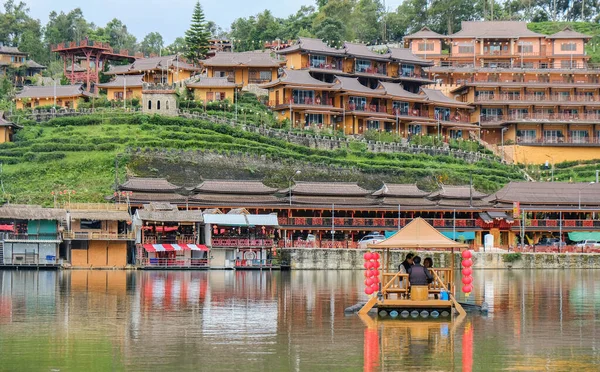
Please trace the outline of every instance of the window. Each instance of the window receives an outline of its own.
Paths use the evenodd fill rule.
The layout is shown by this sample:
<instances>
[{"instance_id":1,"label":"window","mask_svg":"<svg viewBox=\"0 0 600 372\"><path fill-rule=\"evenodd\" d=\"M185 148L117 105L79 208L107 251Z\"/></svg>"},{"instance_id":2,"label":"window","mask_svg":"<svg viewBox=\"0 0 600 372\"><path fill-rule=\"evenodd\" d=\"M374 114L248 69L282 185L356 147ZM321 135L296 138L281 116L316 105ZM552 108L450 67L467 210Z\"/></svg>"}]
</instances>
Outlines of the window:
<instances>
[{"instance_id":1,"label":"window","mask_svg":"<svg viewBox=\"0 0 600 372\"><path fill-rule=\"evenodd\" d=\"M531 44L527 44L523 43L519 45L518 46L518 53L533 53L533 45Z\"/></svg>"},{"instance_id":2,"label":"window","mask_svg":"<svg viewBox=\"0 0 600 372\"><path fill-rule=\"evenodd\" d=\"M421 42L419 43L418 44L418 51L433 51L434 49L434 43L432 42Z\"/></svg>"},{"instance_id":3,"label":"window","mask_svg":"<svg viewBox=\"0 0 600 372\"><path fill-rule=\"evenodd\" d=\"M14 63L15 61L15 57L13 56L11 56L11 62Z\"/></svg>"},{"instance_id":4,"label":"window","mask_svg":"<svg viewBox=\"0 0 600 372\"><path fill-rule=\"evenodd\" d=\"M436 107L435 108L434 112L436 120L447 121L451 120L450 119L450 108Z\"/></svg>"},{"instance_id":5,"label":"window","mask_svg":"<svg viewBox=\"0 0 600 372\"><path fill-rule=\"evenodd\" d=\"M307 127L312 125L316 125L318 126L323 124L324 122L323 117L325 116L322 114L307 114L306 117L305 126Z\"/></svg>"},{"instance_id":6,"label":"window","mask_svg":"<svg viewBox=\"0 0 600 372\"><path fill-rule=\"evenodd\" d=\"M271 71L267 71L269 70L265 71L261 71L259 72L259 76L261 81L270 81L272 77L272 75Z\"/></svg>"},{"instance_id":7,"label":"window","mask_svg":"<svg viewBox=\"0 0 600 372\"><path fill-rule=\"evenodd\" d=\"M575 43L562 43L561 46L561 51L576 51L577 49L577 44Z\"/></svg>"},{"instance_id":8,"label":"window","mask_svg":"<svg viewBox=\"0 0 600 372\"><path fill-rule=\"evenodd\" d=\"M393 110L396 115L408 115L409 113L409 105L407 102L393 101Z\"/></svg>"},{"instance_id":9,"label":"window","mask_svg":"<svg viewBox=\"0 0 600 372\"><path fill-rule=\"evenodd\" d=\"M87 220L83 219L85 220L80 220L80 229L93 229L100 230L102 227L102 222L97 220Z\"/></svg>"},{"instance_id":10,"label":"window","mask_svg":"<svg viewBox=\"0 0 600 372\"><path fill-rule=\"evenodd\" d=\"M74 250L87 250L88 248L88 241L86 240L72 240L71 243L71 249Z\"/></svg>"},{"instance_id":11,"label":"window","mask_svg":"<svg viewBox=\"0 0 600 372\"><path fill-rule=\"evenodd\" d=\"M207 92L206 95L206 99L208 102L212 102L214 99L214 92Z\"/></svg>"},{"instance_id":12,"label":"window","mask_svg":"<svg viewBox=\"0 0 600 372\"><path fill-rule=\"evenodd\" d=\"M501 119L502 115L502 109L500 108L482 108L481 111L481 115L483 120L492 121Z\"/></svg>"},{"instance_id":13,"label":"window","mask_svg":"<svg viewBox=\"0 0 600 372\"><path fill-rule=\"evenodd\" d=\"M570 97L570 92L566 91L561 91L557 92L557 100L560 101L569 101Z\"/></svg>"},{"instance_id":14,"label":"window","mask_svg":"<svg viewBox=\"0 0 600 372\"><path fill-rule=\"evenodd\" d=\"M545 92L543 91L535 91L532 93L534 101L541 101L545 100Z\"/></svg>"},{"instance_id":15,"label":"window","mask_svg":"<svg viewBox=\"0 0 600 372\"><path fill-rule=\"evenodd\" d=\"M123 92L114 92L114 99L119 100L123 100Z\"/></svg>"},{"instance_id":16,"label":"window","mask_svg":"<svg viewBox=\"0 0 600 372\"><path fill-rule=\"evenodd\" d=\"M21 63L25 63L25 57L21 57Z\"/></svg>"},{"instance_id":17,"label":"window","mask_svg":"<svg viewBox=\"0 0 600 372\"><path fill-rule=\"evenodd\" d=\"M157 103L157 110L160 110L161 108L160 100L158 100Z\"/></svg>"},{"instance_id":18,"label":"window","mask_svg":"<svg viewBox=\"0 0 600 372\"><path fill-rule=\"evenodd\" d=\"M296 104L312 104L314 99L315 93L313 90L293 90L292 94L293 96L293 103Z\"/></svg>"},{"instance_id":19,"label":"window","mask_svg":"<svg viewBox=\"0 0 600 372\"><path fill-rule=\"evenodd\" d=\"M408 134L411 135L418 135L421 133L422 129L421 125L415 124L409 124L408 127Z\"/></svg>"},{"instance_id":20,"label":"window","mask_svg":"<svg viewBox=\"0 0 600 372\"><path fill-rule=\"evenodd\" d=\"M404 65L404 64L401 66L402 76L406 76L409 77L414 76L415 65Z\"/></svg>"},{"instance_id":21,"label":"window","mask_svg":"<svg viewBox=\"0 0 600 372\"><path fill-rule=\"evenodd\" d=\"M151 110L152 108L152 101L150 100L148 100L148 109Z\"/></svg>"},{"instance_id":22,"label":"window","mask_svg":"<svg viewBox=\"0 0 600 372\"><path fill-rule=\"evenodd\" d=\"M310 58L310 67L317 68L322 68L325 66L326 62L326 58L325 56L315 55L311 55Z\"/></svg>"},{"instance_id":23,"label":"window","mask_svg":"<svg viewBox=\"0 0 600 372\"><path fill-rule=\"evenodd\" d=\"M566 60L562 60L561 63L560 67L564 69L568 69L574 67L576 67L577 63L574 61Z\"/></svg>"},{"instance_id":24,"label":"window","mask_svg":"<svg viewBox=\"0 0 600 372\"><path fill-rule=\"evenodd\" d=\"M371 62L368 60L363 60L360 59L356 60L356 72L367 72L371 67Z\"/></svg>"},{"instance_id":25,"label":"window","mask_svg":"<svg viewBox=\"0 0 600 372\"><path fill-rule=\"evenodd\" d=\"M462 54L473 54L474 52L474 46L472 45L459 45L458 50L459 53Z\"/></svg>"},{"instance_id":26,"label":"window","mask_svg":"<svg viewBox=\"0 0 600 372\"><path fill-rule=\"evenodd\" d=\"M588 138L589 136L588 131L584 130L571 130L569 133L570 138L571 138L573 143L585 143L589 142Z\"/></svg>"},{"instance_id":27,"label":"window","mask_svg":"<svg viewBox=\"0 0 600 372\"><path fill-rule=\"evenodd\" d=\"M380 128L380 121L376 120L368 120L367 123L367 129L370 130L379 130Z\"/></svg>"},{"instance_id":28,"label":"window","mask_svg":"<svg viewBox=\"0 0 600 372\"><path fill-rule=\"evenodd\" d=\"M494 98L494 91L478 91L480 90L476 91L476 97L477 97L479 101L493 100Z\"/></svg>"},{"instance_id":29,"label":"window","mask_svg":"<svg viewBox=\"0 0 600 372\"><path fill-rule=\"evenodd\" d=\"M563 142L563 137L562 131L558 130L544 130L544 142L549 143L554 143Z\"/></svg>"},{"instance_id":30,"label":"window","mask_svg":"<svg viewBox=\"0 0 600 372\"><path fill-rule=\"evenodd\" d=\"M364 97L350 97L349 100L349 110L352 111L364 111L366 106L366 98Z\"/></svg>"},{"instance_id":31,"label":"window","mask_svg":"<svg viewBox=\"0 0 600 372\"><path fill-rule=\"evenodd\" d=\"M518 109L511 109L510 112L510 118L513 119L527 119L528 117L528 109L524 108L520 108Z\"/></svg>"},{"instance_id":32,"label":"window","mask_svg":"<svg viewBox=\"0 0 600 372\"><path fill-rule=\"evenodd\" d=\"M517 141L520 142L531 143L536 141L536 131L534 130L517 130Z\"/></svg>"},{"instance_id":33,"label":"window","mask_svg":"<svg viewBox=\"0 0 600 372\"><path fill-rule=\"evenodd\" d=\"M504 97L508 100L520 100L520 92L516 91L509 91L507 92L503 92Z\"/></svg>"},{"instance_id":34,"label":"window","mask_svg":"<svg viewBox=\"0 0 600 372\"><path fill-rule=\"evenodd\" d=\"M450 130L450 138L455 139L461 138L463 137L462 132L462 130Z\"/></svg>"},{"instance_id":35,"label":"window","mask_svg":"<svg viewBox=\"0 0 600 372\"><path fill-rule=\"evenodd\" d=\"M222 101L226 99L226 93L224 92L216 92L215 95L217 101Z\"/></svg>"}]
</instances>

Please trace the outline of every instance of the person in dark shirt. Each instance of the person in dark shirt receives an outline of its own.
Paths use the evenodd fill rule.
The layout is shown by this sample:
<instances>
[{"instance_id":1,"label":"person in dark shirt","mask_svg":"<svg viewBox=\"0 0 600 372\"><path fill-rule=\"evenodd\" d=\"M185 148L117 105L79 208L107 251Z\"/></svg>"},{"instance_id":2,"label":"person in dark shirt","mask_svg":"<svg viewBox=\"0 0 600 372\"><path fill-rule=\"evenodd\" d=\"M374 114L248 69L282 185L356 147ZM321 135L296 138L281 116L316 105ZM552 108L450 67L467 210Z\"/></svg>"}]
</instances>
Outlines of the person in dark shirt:
<instances>
[{"instance_id":1,"label":"person in dark shirt","mask_svg":"<svg viewBox=\"0 0 600 372\"><path fill-rule=\"evenodd\" d=\"M433 266L433 261L431 257L426 257L423 261L423 266L428 269L432 268Z\"/></svg>"},{"instance_id":2,"label":"person in dark shirt","mask_svg":"<svg viewBox=\"0 0 600 372\"><path fill-rule=\"evenodd\" d=\"M421 258L417 255L413 260L413 264L408 270L409 278L409 282L411 286L427 286L433 279L432 275L427 268L421 265Z\"/></svg>"},{"instance_id":3,"label":"person in dark shirt","mask_svg":"<svg viewBox=\"0 0 600 372\"><path fill-rule=\"evenodd\" d=\"M406 256L405 260L399 265L398 270L399 272L404 273L408 273L408 269L413 265L413 260L414 254L412 253L408 253Z\"/></svg>"}]
</instances>

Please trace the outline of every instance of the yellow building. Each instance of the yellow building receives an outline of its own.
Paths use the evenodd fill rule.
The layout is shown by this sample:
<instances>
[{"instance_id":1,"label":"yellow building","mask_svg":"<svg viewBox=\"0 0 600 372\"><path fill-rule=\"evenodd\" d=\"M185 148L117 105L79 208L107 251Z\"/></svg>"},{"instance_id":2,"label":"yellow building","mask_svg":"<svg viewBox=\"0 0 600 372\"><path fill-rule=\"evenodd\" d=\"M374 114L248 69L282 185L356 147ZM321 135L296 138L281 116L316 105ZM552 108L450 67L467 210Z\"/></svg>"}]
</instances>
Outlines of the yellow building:
<instances>
[{"instance_id":1,"label":"yellow building","mask_svg":"<svg viewBox=\"0 0 600 372\"><path fill-rule=\"evenodd\" d=\"M213 58L210 58L201 62L206 71L207 77L219 77L226 78L230 81L245 87L251 84L263 84L277 79L279 68L286 64L285 62L271 56L270 51L253 51L237 53L217 52Z\"/></svg>"},{"instance_id":2,"label":"yellow building","mask_svg":"<svg viewBox=\"0 0 600 372\"><path fill-rule=\"evenodd\" d=\"M77 84L75 85L40 86L25 86L21 92L17 93L15 100L17 109L34 108L41 106L52 106L56 102L57 107L76 109L77 105L78 99L92 97L92 95L84 90L81 84Z\"/></svg>"},{"instance_id":3,"label":"yellow building","mask_svg":"<svg viewBox=\"0 0 600 372\"><path fill-rule=\"evenodd\" d=\"M190 78L201 69L187 63L180 55L170 55L168 56L155 57L138 59L132 64L112 66L107 73L106 71L104 75L143 75L143 82L156 84L161 83L167 83L172 84L181 82Z\"/></svg>"},{"instance_id":4,"label":"yellow building","mask_svg":"<svg viewBox=\"0 0 600 372\"><path fill-rule=\"evenodd\" d=\"M93 205L83 204L68 207L70 222L68 231L64 232L63 236L70 250L71 265L76 268L124 268L127 264L127 241L133 241L134 237L130 230L131 218L125 205Z\"/></svg>"},{"instance_id":5,"label":"yellow building","mask_svg":"<svg viewBox=\"0 0 600 372\"><path fill-rule=\"evenodd\" d=\"M16 77L15 83L19 84L26 83L29 78L37 74L40 74L46 67L35 62L35 61L27 59L27 53L22 52L16 47L0 46L0 75L6 75L8 71L9 67L17 68L22 66L26 66L25 76Z\"/></svg>"},{"instance_id":6,"label":"yellow building","mask_svg":"<svg viewBox=\"0 0 600 372\"><path fill-rule=\"evenodd\" d=\"M203 77L193 83L189 83L185 86L193 92L194 98L197 101L208 102L229 100L233 103L235 101L237 92L241 89L242 85L234 83L223 77Z\"/></svg>"},{"instance_id":7,"label":"yellow building","mask_svg":"<svg viewBox=\"0 0 600 372\"><path fill-rule=\"evenodd\" d=\"M4 112L0 111L0 143L11 142L13 141L13 136L16 129L21 129L22 127L9 121L4 118Z\"/></svg>"},{"instance_id":8,"label":"yellow building","mask_svg":"<svg viewBox=\"0 0 600 372\"><path fill-rule=\"evenodd\" d=\"M117 75L113 80L107 83L96 85L97 87L106 91L107 99L110 100L118 100L122 101L124 96L129 100L134 98L141 99L142 97L142 89L144 81L143 82L144 75Z\"/></svg>"}]
</instances>

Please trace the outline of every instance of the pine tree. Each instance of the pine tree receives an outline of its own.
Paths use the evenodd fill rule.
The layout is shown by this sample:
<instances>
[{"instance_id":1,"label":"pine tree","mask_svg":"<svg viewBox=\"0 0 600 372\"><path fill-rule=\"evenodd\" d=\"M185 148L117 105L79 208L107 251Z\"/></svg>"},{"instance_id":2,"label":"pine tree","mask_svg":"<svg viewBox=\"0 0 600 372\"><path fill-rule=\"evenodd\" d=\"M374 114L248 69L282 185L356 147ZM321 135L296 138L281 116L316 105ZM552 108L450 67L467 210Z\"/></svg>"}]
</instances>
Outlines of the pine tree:
<instances>
[{"instance_id":1,"label":"pine tree","mask_svg":"<svg viewBox=\"0 0 600 372\"><path fill-rule=\"evenodd\" d=\"M208 30L207 25L202 7L198 0L193 11L191 26L185 33L185 42L187 51L185 55L188 60L193 63L197 63L205 57L208 52L210 34Z\"/></svg>"}]
</instances>

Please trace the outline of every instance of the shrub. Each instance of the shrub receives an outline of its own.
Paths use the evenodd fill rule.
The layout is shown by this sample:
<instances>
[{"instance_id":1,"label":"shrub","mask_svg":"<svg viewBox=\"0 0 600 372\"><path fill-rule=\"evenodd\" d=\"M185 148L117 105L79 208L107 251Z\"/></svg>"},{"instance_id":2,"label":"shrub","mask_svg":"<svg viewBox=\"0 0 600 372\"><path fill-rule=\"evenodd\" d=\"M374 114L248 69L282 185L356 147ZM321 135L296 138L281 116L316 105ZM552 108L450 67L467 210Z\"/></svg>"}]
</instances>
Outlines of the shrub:
<instances>
[{"instance_id":1,"label":"shrub","mask_svg":"<svg viewBox=\"0 0 600 372\"><path fill-rule=\"evenodd\" d=\"M522 254L518 252L516 253L508 253L503 255L503 261L509 263L515 262L516 261L521 260L522 256Z\"/></svg>"}]
</instances>

